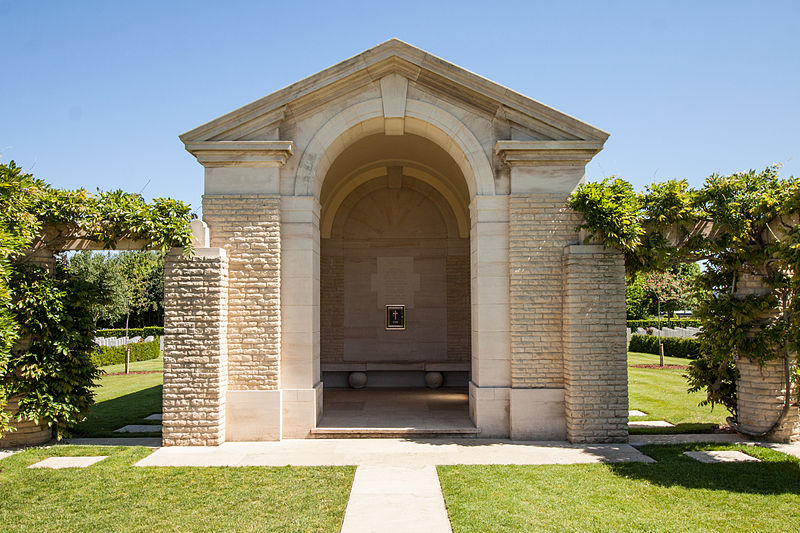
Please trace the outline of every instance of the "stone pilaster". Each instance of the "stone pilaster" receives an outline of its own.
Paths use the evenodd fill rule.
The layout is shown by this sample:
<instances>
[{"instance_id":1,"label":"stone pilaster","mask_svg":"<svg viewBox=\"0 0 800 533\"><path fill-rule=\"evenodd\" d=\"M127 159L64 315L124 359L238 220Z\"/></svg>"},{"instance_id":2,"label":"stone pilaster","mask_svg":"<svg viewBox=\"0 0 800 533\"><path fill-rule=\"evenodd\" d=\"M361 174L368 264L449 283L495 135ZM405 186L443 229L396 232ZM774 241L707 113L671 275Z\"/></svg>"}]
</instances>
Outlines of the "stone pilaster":
<instances>
[{"instance_id":1,"label":"stone pilaster","mask_svg":"<svg viewBox=\"0 0 800 533\"><path fill-rule=\"evenodd\" d=\"M473 421L480 430L483 437L505 437L509 436L510 368L510 343L508 271L508 196L476 196L471 203L471 266L472 351L471 380L469 387L470 415Z\"/></svg>"},{"instance_id":2,"label":"stone pilaster","mask_svg":"<svg viewBox=\"0 0 800 533\"><path fill-rule=\"evenodd\" d=\"M225 403L228 373L227 332L228 292L228 262L225 250L217 248L198 248L194 257L185 260L177 250L169 254L165 264L165 322L163 412L163 445L218 445L225 441L226 419Z\"/></svg>"},{"instance_id":3,"label":"stone pilaster","mask_svg":"<svg viewBox=\"0 0 800 533\"><path fill-rule=\"evenodd\" d=\"M602 442L626 442L628 437L628 397L626 341L625 274L624 259L621 253L595 245L572 245L564 249L564 308L563 339L565 362L564 367L567 438L573 443Z\"/></svg>"}]
</instances>

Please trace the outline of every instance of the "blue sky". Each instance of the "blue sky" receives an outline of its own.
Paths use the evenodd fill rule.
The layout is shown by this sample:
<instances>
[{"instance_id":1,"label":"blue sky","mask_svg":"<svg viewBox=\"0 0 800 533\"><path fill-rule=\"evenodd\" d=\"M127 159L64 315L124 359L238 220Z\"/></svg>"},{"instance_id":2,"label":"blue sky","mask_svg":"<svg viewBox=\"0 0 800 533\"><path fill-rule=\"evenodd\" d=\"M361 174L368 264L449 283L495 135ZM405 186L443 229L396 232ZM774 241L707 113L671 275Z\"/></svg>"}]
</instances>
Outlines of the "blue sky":
<instances>
[{"instance_id":1,"label":"blue sky","mask_svg":"<svg viewBox=\"0 0 800 533\"><path fill-rule=\"evenodd\" d=\"M587 166L587 177L593 181L616 173L640 187L658 179L685 178L696 186L711 172L728 173L782 162L784 175L800 175L800 40L800 2L533 2L243 2L231 1L37 2L0 0L3 75L0 85L0 162L14 161L58 187L120 188L153 196L172 196L199 208L203 171L178 140L179 134L390 38L396 37L612 133L604 151Z\"/></svg>"}]
</instances>

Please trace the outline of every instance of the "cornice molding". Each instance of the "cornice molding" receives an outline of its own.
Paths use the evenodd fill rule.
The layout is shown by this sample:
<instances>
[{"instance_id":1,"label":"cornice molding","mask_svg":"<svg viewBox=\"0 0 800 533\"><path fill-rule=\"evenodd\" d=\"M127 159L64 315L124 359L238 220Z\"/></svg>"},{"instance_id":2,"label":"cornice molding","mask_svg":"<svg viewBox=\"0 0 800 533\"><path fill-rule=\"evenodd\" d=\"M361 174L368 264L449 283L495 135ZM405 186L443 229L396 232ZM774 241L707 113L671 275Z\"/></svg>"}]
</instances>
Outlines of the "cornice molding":
<instances>
[{"instance_id":1,"label":"cornice molding","mask_svg":"<svg viewBox=\"0 0 800 533\"><path fill-rule=\"evenodd\" d=\"M272 167L279 168L283 166L292 155L294 151L294 144L290 141L203 141L199 142L187 142L185 146L187 151L196 157L199 163L208 168L217 167L232 167L236 166L253 167Z\"/></svg>"},{"instance_id":2,"label":"cornice molding","mask_svg":"<svg viewBox=\"0 0 800 533\"><path fill-rule=\"evenodd\" d=\"M603 147L604 141L586 141L578 140L556 141L524 141L502 140L495 143L495 153L508 167L529 166L560 165L586 165Z\"/></svg>"}]
</instances>

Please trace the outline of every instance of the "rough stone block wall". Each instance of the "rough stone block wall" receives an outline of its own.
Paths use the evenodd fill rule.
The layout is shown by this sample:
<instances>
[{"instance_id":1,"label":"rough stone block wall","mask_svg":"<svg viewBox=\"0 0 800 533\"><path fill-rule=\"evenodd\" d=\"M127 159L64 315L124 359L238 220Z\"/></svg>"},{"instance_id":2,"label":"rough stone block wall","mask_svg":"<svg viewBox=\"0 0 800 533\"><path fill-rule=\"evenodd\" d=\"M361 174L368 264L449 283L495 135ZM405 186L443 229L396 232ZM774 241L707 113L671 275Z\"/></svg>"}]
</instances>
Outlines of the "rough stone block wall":
<instances>
[{"instance_id":1,"label":"rough stone block wall","mask_svg":"<svg viewBox=\"0 0 800 533\"><path fill-rule=\"evenodd\" d=\"M739 423L744 431L757 434L769 430L777 421L783 410L786 394L784 361L780 359L767 361L763 367L746 359L739 359L737 366L741 376L737 384L737 412ZM797 386L791 386L789 412L776 429L765 437L764 439L779 442L793 442L800 441L800 415L798 405Z\"/></svg>"},{"instance_id":2,"label":"rough stone block wall","mask_svg":"<svg viewBox=\"0 0 800 533\"><path fill-rule=\"evenodd\" d=\"M598 442L626 442L628 437L628 395L626 339L625 268L623 254L610 250L603 250L602 246L573 246L565 248L564 265L564 322L563 326L565 395L568 440L575 443Z\"/></svg>"},{"instance_id":3,"label":"rough stone block wall","mask_svg":"<svg viewBox=\"0 0 800 533\"><path fill-rule=\"evenodd\" d=\"M280 197L272 195L205 195L203 199L203 216L210 229L211 245L225 249L228 255L230 276L228 294L228 355L229 359L228 382L229 390L273 390L279 387L281 332L280 290L281 277Z\"/></svg>"},{"instance_id":4,"label":"rough stone block wall","mask_svg":"<svg viewBox=\"0 0 800 533\"><path fill-rule=\"evenodd\" d=\"M448 255L446 259L447 295L447 357L450 362L469 362L471 358L471 345L470 262L468 247L464 255Z\"/></svg>"},{"instance_id":5,"label":"rough stone block wall","mask_svg":"<svg viewBox=\"0 0 800 533\"><path fill-rule=\"evenodd\" d=\"M344 361L344 311L343 307L344 299L344 261L342 256L323 253L320 260L320 282L321 286L320 295L321 315L320 320L321 334L320 357L323 363L339 363Z\"/></svg>"},{"instance_id":6,"label":"rough stone block wall","mask_svg":"<svg viewBox=\"0 0 800 533\"><path fill-rule=\"evenodd\" d=\"M563 194L511 194L509 201L509 246L512 376L512 388L559 388L564 386L564 365L561 333L563 304L562 277L562 256L565 245L576 242L577 235L574 229L580 222L580 215L565 207L567 196Z\"/></svg>"},{"instance_id":7,"label":"rough stone block wall","mask_svg":"<svg viewBox=\"0 0 800 533\"><path fill-rule=\"evenodd\" d=\"M173 252L167 258L165 265L165 320L163 411L163 445L218 445L225 441L225 403L228 361L226 342L226 330L228 290L228 264L224 252L215 254L207 249L199 249L196 256L188 260Z\"/></svg>"}]
</instances>

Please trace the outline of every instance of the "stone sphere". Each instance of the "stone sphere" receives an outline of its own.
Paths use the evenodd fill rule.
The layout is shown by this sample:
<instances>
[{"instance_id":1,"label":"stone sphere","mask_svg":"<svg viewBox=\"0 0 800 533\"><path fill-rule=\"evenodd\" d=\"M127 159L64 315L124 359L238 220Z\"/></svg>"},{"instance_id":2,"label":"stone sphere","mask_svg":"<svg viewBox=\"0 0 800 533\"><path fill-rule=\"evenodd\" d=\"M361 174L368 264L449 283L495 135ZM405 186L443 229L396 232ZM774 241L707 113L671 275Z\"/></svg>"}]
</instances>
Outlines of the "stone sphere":
<instances>
[{"instance_id":1,"label":"stone sphere","mask_svg":"<svg viewBox=\"0 0 800 533\"><path fill-rule=\"evenodd\" d=\"M443 376L441 372L427 372L425 376L425 382L428 388L432 388L433 389L441 387L443 383Z\"/></svg>"},{"instance_id":2,"label":"stone sphere","mask_svg":"<svg viewBox=\"0 0 800 533\"><path fill-rule=\"evenodd\" d=\"M365 372L352 372L349 374L348 381L350 386L355 389L360 389L365 387L367 383L367 376Z\"/></svg>"}]
</instances>

